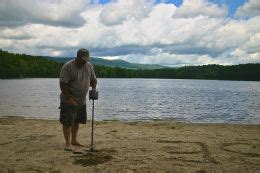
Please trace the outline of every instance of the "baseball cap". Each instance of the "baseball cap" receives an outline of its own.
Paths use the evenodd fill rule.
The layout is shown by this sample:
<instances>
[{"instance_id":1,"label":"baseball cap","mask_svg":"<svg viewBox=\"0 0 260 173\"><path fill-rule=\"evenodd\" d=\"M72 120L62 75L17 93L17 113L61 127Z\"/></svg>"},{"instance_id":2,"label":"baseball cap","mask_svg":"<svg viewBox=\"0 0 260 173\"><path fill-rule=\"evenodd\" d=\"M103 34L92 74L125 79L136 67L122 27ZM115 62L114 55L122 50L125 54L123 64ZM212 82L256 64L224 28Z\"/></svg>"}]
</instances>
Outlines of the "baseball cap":
<instances>
[{"instance_id":1,"label":"baseball cap","mask_svg":"<svg viewBox=\"0 0 260 173\"><path fill-rule=\"evenodd\" d=\"M77 56L81 58L81 59L85 61L89 61L89 51L88 50L84 48L80 48L77 53Z\"/></svg>"}]
</instances>

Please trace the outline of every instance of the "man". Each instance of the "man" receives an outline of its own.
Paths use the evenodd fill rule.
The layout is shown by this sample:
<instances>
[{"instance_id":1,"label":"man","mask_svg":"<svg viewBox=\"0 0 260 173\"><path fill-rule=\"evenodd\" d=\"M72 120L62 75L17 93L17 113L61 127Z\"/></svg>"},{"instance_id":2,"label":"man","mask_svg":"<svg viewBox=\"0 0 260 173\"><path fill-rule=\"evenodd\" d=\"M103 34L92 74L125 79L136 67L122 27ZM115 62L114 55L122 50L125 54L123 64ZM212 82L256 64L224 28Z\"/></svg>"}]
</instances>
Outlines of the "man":
<instances>
[{"instance_id":1,"label":"man","mask_svg":"<svg viewBox=\"0 0 260 173\"><path fill-rule=\"evenodd\" d=\"M95 92L96 90L96 86L97 82L95 73L93 67L89 61L89 51L82 48L77 51L77 56L75 59L65 63L61 70L60 75L60 87L61 91L60 98L61 103L60 108L60 121L63 128L63 132L66 144L64 150L69 151L73 151L73 146L84 146L77 141L77 135L79 127L79 123L86 124L87 115L86 108L86 96L90 85Z\"/></svg>"}]
</instances>

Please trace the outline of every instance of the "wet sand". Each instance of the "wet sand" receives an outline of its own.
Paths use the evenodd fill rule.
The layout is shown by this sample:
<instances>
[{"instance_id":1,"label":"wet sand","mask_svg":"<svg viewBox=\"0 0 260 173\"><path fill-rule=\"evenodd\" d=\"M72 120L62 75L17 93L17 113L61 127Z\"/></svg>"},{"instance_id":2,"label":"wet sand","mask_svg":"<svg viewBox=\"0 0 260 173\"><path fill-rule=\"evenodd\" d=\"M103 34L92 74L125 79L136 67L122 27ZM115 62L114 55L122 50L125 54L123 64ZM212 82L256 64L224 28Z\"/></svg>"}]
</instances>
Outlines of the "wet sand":
<instances>
[{"instance_id":1,"label":"wet sand","mask_svg":"<svg viewBox=\"0 0 260 173\"><path fill-rule=\"evenodd\" d=\"M143 122L132 122L104 121L95 123L95 152L90 152L86 151L82 154L76 154L63 150L64 142L61 126L58 121L44 120L31 120L15 117L17 118L0 118L0 172L11 171L43 171L72 172L76 171L83 172L87 171L100 172L255 172L260 173L260 125L242 125L220 124L201 124L179 123L173 121ZM90 124L89 120L86 125L81 125L79 133L79 141L89 146L90 142ZM76 148L81 151L88 148Z\"/></svg>"}]
</instances>

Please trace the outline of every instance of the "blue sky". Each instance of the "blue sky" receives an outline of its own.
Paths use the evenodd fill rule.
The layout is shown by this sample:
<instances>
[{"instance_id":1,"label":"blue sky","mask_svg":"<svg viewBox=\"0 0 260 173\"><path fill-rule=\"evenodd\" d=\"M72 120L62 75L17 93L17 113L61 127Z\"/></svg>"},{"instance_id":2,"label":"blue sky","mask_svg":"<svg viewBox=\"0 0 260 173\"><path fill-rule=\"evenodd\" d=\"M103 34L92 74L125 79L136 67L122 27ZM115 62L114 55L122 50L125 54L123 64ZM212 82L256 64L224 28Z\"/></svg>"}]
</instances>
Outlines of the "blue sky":
<instances>
[{"instance_id":1,"label":"blue sky","mask_svg":"<svg viewBox=\"0 0 260 173\"><path fill-rule=\"evenodd\" d=\"M233 16L233 15L239 6L241 6L247 1L245 0L211 0L209 1L220 5L224 4L228 6L229 14L229 15Z\"/></svg>"},{"instance_id":2,"label":"blue sky","mask_svg":"<svg viewBox=\"0 0 260 173\"><path fill-rule=\"evenodd\" d=\"M91 56L108 59L122 59L130 62L137 63L160 64L178 66L187 65L220 64L226 65L231 64L256 63L260 63L260 0L159 0L155 1L149 0L77 0L77 4L74 0L43 0L39 1L31 0L9 0L7 1L0 1L0 48L11 52L38 55L62 57L74 56L77 49L83 47L89 49Z\"/></svg>"},{"instance_id":3,"label":"blue sky","mask_svg":"<svg viewBox=\"0 0 260 173\"><path fill-rule=\"evenodd\" d=\"M209 2L211 2L215 3L219 5L223 5L223 4L228 6L229 14L229 16L233 16L238 7L243 5L246 1L247 0L209 0ZM176 5L176 6L180 6L181 5L183 1L181 0L165 0L164 3L172 3ZM99 0L100 3L105 4L110 2L110 0ZM162 1L160 0L156 0L157 3L159 3Z\"/></svg>"}]
</instances>

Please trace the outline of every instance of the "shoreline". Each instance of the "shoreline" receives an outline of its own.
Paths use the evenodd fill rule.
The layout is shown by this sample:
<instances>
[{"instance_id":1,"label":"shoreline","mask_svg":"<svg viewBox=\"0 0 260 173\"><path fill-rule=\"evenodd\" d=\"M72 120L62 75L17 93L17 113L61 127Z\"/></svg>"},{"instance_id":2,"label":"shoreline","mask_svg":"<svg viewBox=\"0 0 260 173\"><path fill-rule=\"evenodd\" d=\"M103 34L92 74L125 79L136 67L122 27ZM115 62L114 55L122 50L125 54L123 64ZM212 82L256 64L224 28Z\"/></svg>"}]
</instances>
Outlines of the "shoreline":
<instances>
[{"instance_id":1,"label":"shoreline","mask_svg":"<svg viewBox=\"0 0 260 173\"><path fill-rule=\"evenodd\" d=\"M0 172L8 170L19 171L84 171L107 172L165 172L169 171L180 172L212 172L216 171L223 172L256 172L260 171L260 125L230 124L186 123L171 121L135 122L107 121L99 121L95 122L95 133L94 140L96 151L93 153L86 151L82 154L75 154L63 150L64 145L64 141L60 123L56 120L45 120L29 119L14 117L0 117ZM90 143L90 121L88 120L86 125L80 125L79 136L79 141L88 146Z\"/></svg>"},{"instance_id":2,"label":"shoreline","mask_svg":"<svg viewBox=\"0 0 260 173\"><path fill-rule=\"evenodd\" d=\"M200 78L202 79L198 78L158 78L142 77L99 77L96 79L148 79L165 80L198 80L215 81L237 81L254 82L259 82L260 80L250 80L244 79L245 80L240 79L242 80L236 79L208 79L204 78L206 79ZM22 79L20 80L27 79L25 80L30 79L60 79L57 77L24 77L22 78L0 78L0 80L18 80Z\"/></svg>"},{"instance_id":3,"label":"shoreline","mask_svg":"<svg viewBox=\"0 0 260 173\"><path fill-rule=\"evenodd\" d=\"M212 125L250 125L260 125L260 122L254 123L255 124L245 123L225 122L192 122L182 121L178 121L172 118L170 119L141 119L127 120L113 119L95 120L95 122L113 122L130 123L138 122L143 123L148 123L159 122L163 123L172 122L177 123L192 124L196 124L201 125L205 124ZM51 121L55 121L59 122L59 119L48 119L33 117L14 116L0 116L0 119L16 119L33 120L40 120ZM88 118L87 122L92 121L90 120L92 119Z\"/></svg>"}]
</instances>

